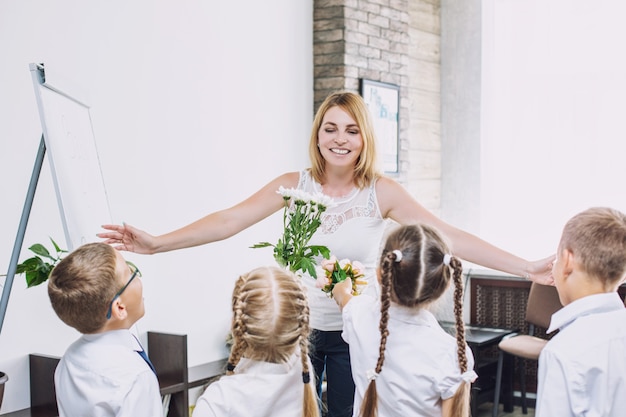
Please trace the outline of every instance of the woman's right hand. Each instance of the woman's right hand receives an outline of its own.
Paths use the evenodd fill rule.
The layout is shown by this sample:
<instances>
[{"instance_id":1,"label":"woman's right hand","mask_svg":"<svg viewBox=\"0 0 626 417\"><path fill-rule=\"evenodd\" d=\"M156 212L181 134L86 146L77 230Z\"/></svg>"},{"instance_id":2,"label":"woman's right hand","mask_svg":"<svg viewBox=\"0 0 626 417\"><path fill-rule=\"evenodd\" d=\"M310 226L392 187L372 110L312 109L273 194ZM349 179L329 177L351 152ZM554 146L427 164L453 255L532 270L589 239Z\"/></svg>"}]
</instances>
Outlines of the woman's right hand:
<instances>
[{"instance_id":1,"label":"woman's right hand","mask_svg":"<svg viewBox=\"0 0 626 417\"><path fill-rule=\"evenodd\" d=\"M141 254L151 254L155 253L155 237L139 229L124 223L123 225L114 225L110 224L102 225L103 229L109 230L109 232L98 233L97 236L106 240L103 242L109 244L118 250L121 250L133 252Z\"/></svg>"}]
</instances>

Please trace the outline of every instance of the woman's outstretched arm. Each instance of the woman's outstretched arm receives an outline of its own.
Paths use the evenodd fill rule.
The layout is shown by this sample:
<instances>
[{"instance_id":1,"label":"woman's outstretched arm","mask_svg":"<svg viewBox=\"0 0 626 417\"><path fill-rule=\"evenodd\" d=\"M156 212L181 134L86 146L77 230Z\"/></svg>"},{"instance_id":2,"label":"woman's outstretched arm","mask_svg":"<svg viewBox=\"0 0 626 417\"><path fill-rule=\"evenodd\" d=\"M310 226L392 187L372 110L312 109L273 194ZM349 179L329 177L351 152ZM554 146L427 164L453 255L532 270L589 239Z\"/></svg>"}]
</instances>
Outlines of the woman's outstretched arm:
<instances>
[{"instance_id":1,"label":"woman's outstretched arm","mask_svg":"<svg viewBox=\"0 0 626 417\"><path fill-rule=\"evenodd\" d=\"M427 224L440 230L448 239L455 255L465 260L485 267L523 277L542 284L552 284L553 280L551 272L554 255L535 261L529 261L512 254L491 244L476 236L451 225L440 219L420 204L407 192L405 188L391 178L383 177L377 183L376 190L381 211L383 217L390 218L401 224L410 224L419 222Z\"/></svg>"},{"instance_id":2,"label":"woman's outstretched arm","mask_svg":"<svg viewBox=\"0 0 626 417\"><path fill-rule=\"evenodd\" d=\"M97 234L106 243L110 244L117 249L144 254L152 254L197 246L225 239L232 236L264 219L284 207L283 197L277 193L280 186L287 188L296 187L299 177L299 172L290 172L277 177L245 200L229 208L212 213L181 228L159 236L155 236L128 224L117 225L109 224L101 226L108 231Z\"/></svg>"}]
</instances>

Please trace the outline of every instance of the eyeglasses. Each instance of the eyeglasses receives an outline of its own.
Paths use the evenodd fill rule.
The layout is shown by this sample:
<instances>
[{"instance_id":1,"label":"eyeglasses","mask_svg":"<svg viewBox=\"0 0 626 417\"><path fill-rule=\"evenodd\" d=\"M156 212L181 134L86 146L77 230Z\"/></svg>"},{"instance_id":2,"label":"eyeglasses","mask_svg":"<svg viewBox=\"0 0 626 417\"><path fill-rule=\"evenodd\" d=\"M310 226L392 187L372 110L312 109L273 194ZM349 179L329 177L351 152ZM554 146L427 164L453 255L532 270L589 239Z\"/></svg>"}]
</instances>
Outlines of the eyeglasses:
<instances>
[{"instance_id":1,"label":"eyeglasses","mask_svg":"<svg viewBox=\"0 0 626 417\"><path fill-rule=\"evenodd\" d=\"M128 264L130 269L132 272L131 278L129 280L115 295L111 301L111 302L107 311L107 316L106 314L107 319L111 319L113 304L115 301L124 291L130 284L137 275L141 278L142 275L138 268L132 264Z\"/></svg>"}]
</instances>

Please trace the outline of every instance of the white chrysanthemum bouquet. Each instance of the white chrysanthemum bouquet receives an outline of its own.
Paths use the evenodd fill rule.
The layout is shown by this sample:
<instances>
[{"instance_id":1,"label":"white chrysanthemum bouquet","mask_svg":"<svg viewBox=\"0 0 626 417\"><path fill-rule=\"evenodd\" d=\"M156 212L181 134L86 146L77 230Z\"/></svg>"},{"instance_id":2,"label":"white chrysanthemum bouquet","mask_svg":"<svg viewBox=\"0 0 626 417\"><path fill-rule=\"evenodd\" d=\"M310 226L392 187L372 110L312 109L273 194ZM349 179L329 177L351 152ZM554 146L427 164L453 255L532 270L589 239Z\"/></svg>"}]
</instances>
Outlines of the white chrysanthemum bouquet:
<instances>
[{"instance_id":1,"label":"white chrysanthemum bouquet","mask_svg":"<svg viewBox=\"0 0 626 417\"><path fill-rule=\"evenodd\" d=\"M321 215L332 203L332 199L320 193L313 195L297 189L286 189L281 186L277 192L281 194L285 202L283 218L283 234L276 244L265 242L255 244L251 248L259 248L272 246L274 250L274 258L279 265L287 268L293 272L301 271L308 272L311 277L316 278L315 256L321 256L327 259L331 255L327 246L307 245L311 238L321 224Z\"/></svg>"}]
</instances>

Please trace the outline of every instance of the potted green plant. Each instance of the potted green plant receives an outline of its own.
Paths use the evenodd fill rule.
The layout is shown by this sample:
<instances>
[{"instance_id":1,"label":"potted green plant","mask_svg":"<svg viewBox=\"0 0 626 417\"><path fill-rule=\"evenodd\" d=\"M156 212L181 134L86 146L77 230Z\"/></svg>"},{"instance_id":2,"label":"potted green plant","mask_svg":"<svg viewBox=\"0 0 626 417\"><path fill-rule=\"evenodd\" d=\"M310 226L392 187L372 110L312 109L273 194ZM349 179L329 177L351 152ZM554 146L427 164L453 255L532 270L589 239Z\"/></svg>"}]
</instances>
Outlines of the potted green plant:
<instances>
[{"instance_id":1,"label":"potted green plant","mask_svg":"<svg viewBox=\"0 0 626 417\"><path fill-rule=\"evenodd\" d=\"M27 248L36 255L27 259L16 266L16 274L25 274L26 283L28 288L39 285L46 281L55 265L60 261L67 250L61 249L57 243L51 238L50 239L56 252L54 256L44 245L37 243Z\"/></svg>"},{"instance_id":2,"label":"potted green plant","mask_svg":"<svg viewBox=\"0 0 626 417\"><path fill-rule=\"evenodd\" d=\"M16 266L16 274L24 274L28 288L39 285L46 282L53 268L62 258L63 254L67 253L67 250L61 249L54 240L50 238L54 248L55 254L53 255L44 245L37 243L27 248L36 255L27 259ZM5 385L8 380L8 376L4 372L0 372L0 407L1 407L3 399Z\"/></svg>"},{"instance_id":3,"label":"potted green plant","mask_svg":"<svg viewBox=\"0 0 626 417\"><path fill-rule=\"evenodd\" d=\"M0 372L0 407L2 404L4 393L4 388L5 384L8 380L8 376L3 372Z\"/></svg>"}]
</instances>

